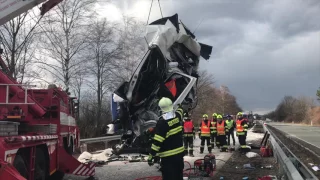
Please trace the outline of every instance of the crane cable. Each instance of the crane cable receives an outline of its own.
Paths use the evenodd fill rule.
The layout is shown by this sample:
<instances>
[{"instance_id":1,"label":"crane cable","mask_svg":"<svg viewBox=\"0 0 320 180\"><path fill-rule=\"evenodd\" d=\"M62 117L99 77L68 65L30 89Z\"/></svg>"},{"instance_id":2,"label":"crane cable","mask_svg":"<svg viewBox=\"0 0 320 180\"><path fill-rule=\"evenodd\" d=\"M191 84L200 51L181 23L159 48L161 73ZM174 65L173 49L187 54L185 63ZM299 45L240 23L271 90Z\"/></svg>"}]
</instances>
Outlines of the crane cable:
<instances>
[{"instance_id":1,"label":"crane cable","mask_svg":"<svg viewBox=\"0 0 320 180\"><path fill-rule=\"evenodd\" d=\"M160 0L158 0L159 7L161 14L161 15L163 19L162 8L161 10Z\"/></svg>"},{"instance_id":2,"label":"crane cable","mask_svg":"<svg viewBox=\"0 0 320 180\"><path fill-rule=\"evenodd\" d=\"M149 13L147 21L147 26L149 21L149 20L152 8L153 2L153 0L151 2L151 3L149 11ZM158 0L159 10L160 8L161 17L163 18L162 8L161 7L160 0Z\"/></svg>"},{"instance_id":3,"label":"crane cable","mask_svg":"<svg viewBox=\"0 0 320 180\"><path fill-rule=\"evenodd\" d=\"M153 0L151 2L151 4L148 17L147 22L147 26L148 24L148 23L151 12L153 1Z\"/></svg>"}]
</instances>

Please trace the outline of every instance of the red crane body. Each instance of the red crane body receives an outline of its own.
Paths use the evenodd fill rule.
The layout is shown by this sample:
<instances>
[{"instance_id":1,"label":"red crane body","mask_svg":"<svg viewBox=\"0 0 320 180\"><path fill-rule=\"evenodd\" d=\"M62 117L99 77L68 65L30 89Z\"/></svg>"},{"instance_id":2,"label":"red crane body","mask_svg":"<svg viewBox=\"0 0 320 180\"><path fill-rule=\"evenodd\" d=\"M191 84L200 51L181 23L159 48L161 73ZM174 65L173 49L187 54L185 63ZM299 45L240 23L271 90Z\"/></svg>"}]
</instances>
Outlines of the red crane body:
<instances>
[{"instance_id":1,"label":"red crane body","mask_svg":"<svg viewBox=\"0 0 320 180\"><path fill-rule=\"evenodd\" d=\"M1 48L0 50L0 175L1 179L12 180L26 180L43 179L57 173L61 174L65 173L84 176L93 176L95 173L95 166L93 163L83 164L73 157L72 154L75 148L79 147L80 137L79 129L76 125L76 113L77 105L73 98L68 95L68 93L51 84L48 89L32 89L32 86L28 85L19 84L11 77L5 64L1 57ZM36 6L46 0L30 0L26 1L18 0L0 0L0 25ZM44 14L63 0L49 0L42 4L41 15Z\"/></svg>"}]
</instances>

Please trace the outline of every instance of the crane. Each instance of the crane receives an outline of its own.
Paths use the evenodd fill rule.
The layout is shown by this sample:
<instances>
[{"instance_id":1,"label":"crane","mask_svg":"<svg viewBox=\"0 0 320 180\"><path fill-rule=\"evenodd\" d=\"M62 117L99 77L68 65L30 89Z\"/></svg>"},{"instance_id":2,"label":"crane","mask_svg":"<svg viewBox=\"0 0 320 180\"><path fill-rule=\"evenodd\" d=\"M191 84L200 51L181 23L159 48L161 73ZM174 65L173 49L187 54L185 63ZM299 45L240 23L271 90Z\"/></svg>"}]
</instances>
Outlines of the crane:
<instances>
[{"instance_id":1,"label":"crane","mask_svg":"<svg viewBox=\"0 0 320 180\"><path fill-rule=\"evenodd\" d=\"M40 7L41 13L39 14L43 15L55 6L61 2L63 1L61 0L0 0L0 25L2 25L20 15L40 4L43 3L41 9Z\"/></svg>"},{"instance_id":2,"label":"crane","mask_svg":"<svg viewBox=\"0 0 320 180\"><path fill-rule=\"evenodd\" d=\"M65 173L81 176L94 176L95 172L95 163L83 164L72 156L75 147L79 147L80 139L79 129L76 124L77 102L74 101L75 97L70 97L68 93L62 90L53 84L49 85L47 89L39 89L31 88L34 86L21 84L12 78L5 63L0 56L0 179L13 180L34 180L51 178L56 180L61 179ZM40 15L43 15L63 0L0 0L0 26L42 3ZM3 50L0 49L0 54Z\"/></svg>"}]
</instances>

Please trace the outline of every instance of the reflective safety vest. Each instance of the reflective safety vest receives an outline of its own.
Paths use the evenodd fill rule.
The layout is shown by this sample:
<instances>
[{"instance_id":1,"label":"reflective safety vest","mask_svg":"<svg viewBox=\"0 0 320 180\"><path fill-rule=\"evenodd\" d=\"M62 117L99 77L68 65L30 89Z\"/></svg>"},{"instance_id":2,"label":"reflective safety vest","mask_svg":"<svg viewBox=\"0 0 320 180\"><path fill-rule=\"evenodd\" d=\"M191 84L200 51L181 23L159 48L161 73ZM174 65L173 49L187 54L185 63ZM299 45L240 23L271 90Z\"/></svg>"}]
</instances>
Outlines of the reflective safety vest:
<instances>
[{"instance_id":1,"label":"reflective safety vest","mask_svg":"<svg viewBox=\"0 0 320 180\"><path fill-rule=\"evenodd\" d=\"M241 125L244 120L239 120L239 118L236 122L236 126L237 134L239 135L243 135L244 133L244 129L242 125Z\"/></svg>"},{"instance_id":2,"label":"reflective safety vest","mask_svg":"<svg viewBox=\"0 0 320 180\"><path fill-rule=\"evenodd\" d=\"M216 133L217 132L216 128L216 124L217 122L212 120L211 123L212 126L210 127L211 131L211 133Z\"/></svg>"},{"instance_id":3,"label":"reflective safety vest","mask_svg":"<svg viewBox=\"0 0 320 180\"><path fill-rule=\"evenodd\" d=\"M217 122L217 134L220 135L225 135L225 121L223 121L220 123Z\"/></svg>"},{"instance_id":4,"label":"reflective safety vest","mask_svg":"<svg viewBox=\"0 0 320 180\"><path fill-rule=\"evenodd\" d=\"M211 122L208 120L208 122L206 125L204 121L202 121L201 130L201 136L206 136L210 137L210 127L209 129L210 125Z\"/></svg>"},{"instance_id":5,"label":"reflective safety vest","mask_svg":"<svg viewBox=\"0 0 320 180\"><path fill-rule=\"evenodd\" d=\"M194 128L193 123L190 119L189 121L185 121L184 124L184 133L193 133L193 126Z\"/></svg>"},{"instance_id":6,"label":"reflective safety vest","mask_svg":"<svg viewBox=\"0 0 320 180\"><path fill-rule=\"evenodd\" d=\"M234 124L233 120L226 120L226 122L228 129L231 129L233 126L233 122Z\"/></svg>"},{"instance_id":7,"label":"reflective safety vest","mask_svg":"<svg viewBox=\"0 0 320 180\"><path fill-rule=\"evenodd\" d=\"M166 88L167 87L174 97L176 97L177 91L176 85L176 81L177 80L173 79L171 80L166 83L165 84Z\"/></svg>"}]
</instances>

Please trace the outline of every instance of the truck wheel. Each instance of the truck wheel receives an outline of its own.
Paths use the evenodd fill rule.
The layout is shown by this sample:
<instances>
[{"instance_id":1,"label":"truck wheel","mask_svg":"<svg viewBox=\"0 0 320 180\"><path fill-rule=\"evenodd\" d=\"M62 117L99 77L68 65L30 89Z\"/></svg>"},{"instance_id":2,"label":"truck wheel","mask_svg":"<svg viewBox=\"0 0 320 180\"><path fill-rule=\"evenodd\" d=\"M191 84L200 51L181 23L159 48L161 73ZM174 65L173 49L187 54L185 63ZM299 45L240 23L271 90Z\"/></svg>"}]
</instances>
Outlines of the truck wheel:
<instances>
[{"instance_id":1,"label":"truck wheel","mask_svg":"<svg viewBox=\"0 0 320 180\"><path fill-rule=\"evenodd\" d=\"M37 148L36 151L35 168L34 177L35 175L35 180L46 180L46 179L48 175L48 168L47 170L48 165L46 161L44 152L39 148Z\"/></svg>"},{"instance_id":2,"label":"truck wheel","mask_svg":"<svg viewBox=\"0 0 320 180\"><path fill-rule=\"evenodd\" d=\"M13 165L20 174L22 176L27 179L27 176L28 172L26 164L23 158L21 158L23 157L17 154L15 157L13 164Z\"/></svg>"}]
</instances>

